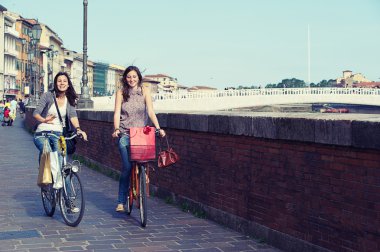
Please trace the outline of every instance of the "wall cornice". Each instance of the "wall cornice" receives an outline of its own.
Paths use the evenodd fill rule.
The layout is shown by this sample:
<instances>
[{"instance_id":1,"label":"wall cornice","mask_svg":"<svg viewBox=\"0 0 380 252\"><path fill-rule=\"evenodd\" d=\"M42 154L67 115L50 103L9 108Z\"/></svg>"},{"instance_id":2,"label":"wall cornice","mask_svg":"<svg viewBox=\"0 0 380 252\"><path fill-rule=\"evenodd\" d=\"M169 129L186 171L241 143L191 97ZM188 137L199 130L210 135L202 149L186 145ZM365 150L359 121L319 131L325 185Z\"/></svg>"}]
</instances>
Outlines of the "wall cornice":
<instances>
[{"instance_id":1,"label":"wall cornice","mask_svg":"<svg viewBox=\"0 0 380 252\"><path fill-rule=\"evenodd\" d=\"M336 114L302 113L290 113L230 112L217 111L213 112L162 112L156 112L161 127L166 127L176 129L225 134L249 136L260 138L286 140L307 142L363 148L380 149L380 116L376 114ZM78 110L78 117L89 120L113 122L113 111L108 111Z\"/></svg>"}]
</instances>

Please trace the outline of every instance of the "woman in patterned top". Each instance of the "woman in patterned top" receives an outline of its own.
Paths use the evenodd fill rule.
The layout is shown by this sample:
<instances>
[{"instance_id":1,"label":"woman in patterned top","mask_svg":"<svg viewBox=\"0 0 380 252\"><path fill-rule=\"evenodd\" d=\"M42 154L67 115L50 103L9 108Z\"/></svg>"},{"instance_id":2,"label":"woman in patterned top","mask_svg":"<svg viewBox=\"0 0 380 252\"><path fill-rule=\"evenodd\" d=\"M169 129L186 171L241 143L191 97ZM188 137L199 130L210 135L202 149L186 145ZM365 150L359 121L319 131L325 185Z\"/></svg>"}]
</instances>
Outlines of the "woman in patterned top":
<instances>
[{"instance_id":1,"label":"woman in patterned top","mask_svg":"<svg viewBox=\"0 0 380 252\"><path fill-rule=\"evenodd\" d=\"M134 127L143 127L147 125L148 121L148 116L158 131L161 137L165 137L165 131L161 129L155 113L153 107L150 89L142 86L142 76L140 70L135 66L128 66L124 72L122 79L123 87L116 92L114 115L114 130L112 137L117 138L120 133L127 133L119 139L118 145L122 161L122 169L119 183L118 204L116 208L116 212L124 212L125 210L126 198L128 191L132 165L128 155L130 141L129 136L129 128Z\"/></svg>"}]
</instances>

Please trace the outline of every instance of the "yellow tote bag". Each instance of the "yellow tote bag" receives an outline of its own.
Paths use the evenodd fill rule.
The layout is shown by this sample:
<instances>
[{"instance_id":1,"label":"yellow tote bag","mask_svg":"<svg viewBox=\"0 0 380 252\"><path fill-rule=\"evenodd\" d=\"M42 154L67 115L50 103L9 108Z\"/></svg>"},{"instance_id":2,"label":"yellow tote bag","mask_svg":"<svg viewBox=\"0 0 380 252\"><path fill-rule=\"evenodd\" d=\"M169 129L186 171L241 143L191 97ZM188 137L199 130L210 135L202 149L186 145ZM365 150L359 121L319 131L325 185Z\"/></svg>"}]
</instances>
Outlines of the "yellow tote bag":
<instances>
[{"instance_id":1,"label":"yellow tote bag","mask_svg":"<svg viewBox=\"0 0 380 252\"><path fill-rule=\"evenodd\" d=\"M52 183L51 165L50 156L50 146L48 140L49 139L45 139L43 151L41 155L40 161L39 172L38 176L37 185L41 187Z\"/></svg>"}]
</instances>

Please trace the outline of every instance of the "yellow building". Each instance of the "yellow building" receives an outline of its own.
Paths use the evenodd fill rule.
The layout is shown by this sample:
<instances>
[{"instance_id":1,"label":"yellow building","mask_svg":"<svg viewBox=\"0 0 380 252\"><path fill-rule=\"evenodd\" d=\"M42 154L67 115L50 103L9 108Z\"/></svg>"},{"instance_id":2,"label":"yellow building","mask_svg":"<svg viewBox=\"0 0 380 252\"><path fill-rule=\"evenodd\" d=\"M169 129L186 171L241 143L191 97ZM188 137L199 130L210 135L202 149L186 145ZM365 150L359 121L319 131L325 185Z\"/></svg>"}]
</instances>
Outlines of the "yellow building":
<instances>
[{"instance_id":1,"label":"yellow building","mask_svg":"<svg viewBox=\"0 0 380 252\"><path fill-rule=\"evenodd\" d=\"M360 73L353 74L351 70L347 70L343 71L343 77L337 78L336 81L337 84L344 87L353 87L353 84L355 84L363 82L370 82L372 81L366 78L365 77L365 76Z\"/></svg>"}]
</instances>

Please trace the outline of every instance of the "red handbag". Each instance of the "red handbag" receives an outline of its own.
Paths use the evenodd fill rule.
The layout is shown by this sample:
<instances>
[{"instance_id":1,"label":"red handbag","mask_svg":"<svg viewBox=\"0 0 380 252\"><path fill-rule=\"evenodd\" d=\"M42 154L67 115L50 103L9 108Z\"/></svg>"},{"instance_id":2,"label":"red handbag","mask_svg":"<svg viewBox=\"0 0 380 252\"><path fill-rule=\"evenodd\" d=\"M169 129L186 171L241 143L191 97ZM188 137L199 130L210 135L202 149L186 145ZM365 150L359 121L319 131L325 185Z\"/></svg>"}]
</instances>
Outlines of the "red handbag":
<instances>
[{"instance_id":1,"label":"red handbag","mask_svg":"<svg viewBox=\"0 0 380 252\"><path fill-rule=\"evenodd\" d=\"M130 128L130 161L145 161L154 160L156 157L155 134L155 127L146 126L142 128Z\"/></svg>"},{"instance_id":2,"label":"red handbag","mask_svg":"<svg viewBox=\"0 0 380 252\"><path fill-rule=\"evenodd\" d=\"M161 145L160 147L160 151L158 155L158 167L161 168L167 167L173 164L174 164L180 160L179 156L169 145L167 137L165 137L167 142L167 150L161 150Z\"/></svg>"}]
</instances>

